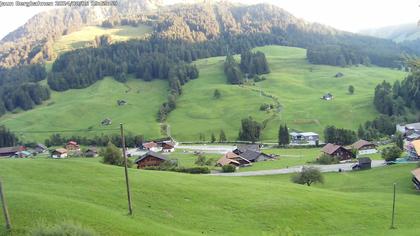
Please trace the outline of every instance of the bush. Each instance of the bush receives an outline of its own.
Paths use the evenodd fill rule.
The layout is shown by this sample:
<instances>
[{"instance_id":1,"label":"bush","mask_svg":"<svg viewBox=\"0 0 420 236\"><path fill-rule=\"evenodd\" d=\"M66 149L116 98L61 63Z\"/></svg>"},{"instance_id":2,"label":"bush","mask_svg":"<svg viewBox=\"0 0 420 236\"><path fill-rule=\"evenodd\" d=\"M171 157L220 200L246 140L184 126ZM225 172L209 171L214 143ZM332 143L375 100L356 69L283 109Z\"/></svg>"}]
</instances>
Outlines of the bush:
<instances>
[{"instance_id":1,"label":"bush","mask_svg":"<svg viewBox=\"0 0 420 236\"><path fill-rule=\"evenodd\" d=\"M193 167L191 168L178 168L177 171L180 172L192 174L208 174L210 173L210 169L207 167Z\"/></svg>"},{"instance_id":2,"label":"bush","mask_svg":"<svg viewBox=\"0 0 420 236\"><path fill-rule=\"evenodd\" d=\"M261 111L267 111L273 109L274 106L271 104L267 104L265 103L261 105L260 108Z\"/></svg>"},{"instance_id":3,"label":"bush","mask_svg":"<svg viewBox=\"0 0 420 236\"><path fill-rule=\"evenodd\" d=\"M103 163L113 165L120 166L124 166L124 158L121 152L121 150L116 147L113 143L109 142L106 148L102 149L100 153L101 156L103 156ZM127 163L130 168L132 165L131 159L130 161L128 158Z\"/></svg>"},{"instance_id":4,"label":"bush","mask_svg":"<svg viewBox=\"0 0 420 236\"><path fill-rule=\"evenodd\" d=\"M319 169L312 167L303 167L301 172L299 173L298 173L292 177L292 182L299 184L310 186L311 184L319 182L319 183L323 183L324 181L323 176Z\"/></svg>"},{"instance_id":5,"label":"bush","mask_svg":"<svg viewBox=\"0 0 420 236\"><path fill-rule=\"evenodd\" d=\"M382 150L382 157L385 161L389 162L391 161L395 161L398 157L399 159L402 153L402 151L399 147L395 146L391 146L393 147L388 147Z\"/></svg>"},{"instance_id":6,"label":"bush","mask_svg":"<svg viewBox=\"0 0 420 236\"><path fill-rule=\"evenodd\" d=\"M94 236L98 235L98 234L91 230L83 227L80 225L69 223L63 223L58 225L52 226L40 226L32 230L29 234L31 236L69 236L67 235L76 236Z\"/></svg>"},{"instance_id":7,"label":"bush","mask_svg":"<svg viewBox=\"0 0 420 236\"><path fill-rule=\"evenodd\" d=\"M318 158L317 159L315 162L322 165L326 165L335 164L339 163L339 160L338 159L334 157L329 155L324 154L322 155Z\"/></svg>"},{"instance_id":8,"label":"bush","mask_svg":"<svg viewBox=\"0 0 420 236\"><path fill-rule=\"evenodd\" d=\"M222 172L227 173L231 173L236 171L236 167L233 165L226 165L222 166Z\"/></svg>"}]
</instances>

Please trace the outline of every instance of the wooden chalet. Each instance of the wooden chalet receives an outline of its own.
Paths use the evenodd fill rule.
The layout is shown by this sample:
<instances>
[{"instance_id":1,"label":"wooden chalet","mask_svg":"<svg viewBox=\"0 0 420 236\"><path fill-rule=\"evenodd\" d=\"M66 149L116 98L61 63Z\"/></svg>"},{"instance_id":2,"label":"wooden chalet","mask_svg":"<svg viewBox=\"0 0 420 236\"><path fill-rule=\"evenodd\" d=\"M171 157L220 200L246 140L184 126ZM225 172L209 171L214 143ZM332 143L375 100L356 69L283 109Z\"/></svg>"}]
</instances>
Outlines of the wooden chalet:
<instances>
[{"instance_id":1,"label":"wooden chalet","mask_svg":"<svg viewBox=\"0 0 420 236\"><path fill-rule=\"evenodd\" d=\"M377 146L373 143L369 142L365 140L360 140L356 142L349 147L350 149L354 149L357 150L359 155L365 155L377 153Z\"/></svg>"},{"instance_id":2,"label":"wooden chalet","mask_svg":"<svg viewBox=\"0 0 420 236\"><path fill-rule=\"evenodd\" d=\"M73 141L70 141L66 144L65 149L67 149L69 151L75 151L80 150L80 147L77 142Z\"/></svg>"},{"instance_id":3,"label":"wooden chalet","mask_svg":"<svg viewBox=\"0 0 420 236\"><path fill-rule=\"evenodd\" d=\"M322 152L327 155L335 157L337 157L340 161L347 160L354 158L354 156L352 152L342 146L329 143L323 147L321 151Z\"/></svg>"},{"instance_id":4,"label":"wooden chalet","mask_svg":"<svg viewBox=\"0 0 420 236\"><path fill-rule=\"evenodd\" d=\"M229 152L227 153L217 161L217 166L222 166L230 164L232 164L236 166L247 166L252 165L250 161L238 155L233 152Z\"/></svg>"},{"instance_id":5,"label":"wooden chalet","mask_svg":"<svg viewBox=\"0 0 420 236\"><path fill-rule=\"evenodd\" d=\"M162 147L162 151L166 153L174 152L175 150L175 144L171 142L162 142L161 147Z\"/></svg>"},{"instance_id":6,"label":"wooden chalet","mask_svg":"<svg viewBox=\"0 0 420 236\"><path fill-rule=\"evenodd\" d=\"M25 151L27 149L23 146L17 146L13 147L6 147L0 148L0 157L10 157L14 156L17 152Z\"/></svg>"},{"instance_id":7,"label":"wooden chalet","mask_svg":"<svg viewBox=\"0 0 420 236\"><path fill-rule=\"evenodd\" d=\"M412 181L414 185L417 190L420 190L420 168L419 168L417 169L416 169L412 171L411 172L413 176L412 179Z\"/></svg>"},{"instance_id":8,"label":"wooden chalet","mask_svg":"<svg viewBox=\"0 0 420 236\"><path fill-rule=\"evenodd\" d=\"M158 152L162 150L162 149L157 143L152 141L153 142L147 142L142 144L142 149L154 152Z\"/></svg>"},{"instance_id":9,"label":"wooden chalet","mask_svg":"<svg viewBox=\"0 0 420 236\"><path fill-rule=\"evenodd\" d=\"M135 162L137 164L137 168L140 169L142 169L148 167L155 167L159 166L164 162L167 160L164 156L158 153L151 151L150 151L145 154L139 157Z\"/></svg>"},{"instance_id":10,"label":"wooden chalet","mask_svg":"<svg viewBox=\"0 0 420 236\"><path fill-rule=\"evenodd\" d=\"M68 154L68 150L63 148L59 148L54 150L51 152L51 158L58 159L63 158L67 158Z\"/></svg>"}]
</instances>

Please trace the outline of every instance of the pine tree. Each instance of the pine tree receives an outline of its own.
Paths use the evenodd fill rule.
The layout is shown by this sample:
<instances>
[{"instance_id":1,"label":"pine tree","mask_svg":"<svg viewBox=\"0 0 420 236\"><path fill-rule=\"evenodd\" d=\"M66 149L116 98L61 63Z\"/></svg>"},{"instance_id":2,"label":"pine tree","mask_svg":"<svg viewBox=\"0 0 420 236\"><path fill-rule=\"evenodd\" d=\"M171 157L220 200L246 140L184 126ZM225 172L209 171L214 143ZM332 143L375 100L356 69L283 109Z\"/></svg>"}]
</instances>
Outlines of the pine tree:
<instances>
[{"instance_id":1,"label":"pine tree","mask_svg":"<svg viewBox=\"0 0 420 236\"><path fill-rule=\"evenodd\" d=\"M224 130L221 130L219 136L219 142L222 143L227 141L227 140Z\"/></svg>"}]
</instances>

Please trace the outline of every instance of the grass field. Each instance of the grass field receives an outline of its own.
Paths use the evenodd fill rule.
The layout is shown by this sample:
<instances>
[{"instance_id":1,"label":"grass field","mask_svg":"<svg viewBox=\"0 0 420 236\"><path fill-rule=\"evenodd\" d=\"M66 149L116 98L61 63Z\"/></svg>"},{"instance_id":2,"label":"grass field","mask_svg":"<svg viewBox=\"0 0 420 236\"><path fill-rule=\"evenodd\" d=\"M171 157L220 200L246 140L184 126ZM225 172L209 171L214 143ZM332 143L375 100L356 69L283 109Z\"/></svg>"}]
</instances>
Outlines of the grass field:
<instances>
[{"instance_id":1,"label":"grass field","mask_svg":"<svg viewBox=\"0 0 420 236\"><path fill-rule=\"evenodd\" d=\"M169 120L174 136L182 140L198 137L198 133L205 133L208 138L212 132L218 133L223 128L230 138L237 138L240 120L250 115L260 121L271 118L273 114L269 114L259 111L259 106L264 102L272 102L272 100L264 97L260 97L259 89L278 98L282 106L282 112L274 116L263 133L263 141L276 141L278 128L281 123L287 123L289 128L304 131L313 131L321 134L326 125L335 125L339 127L355 129L363 122L374 119L378 114L372 104L375 85L385 80L392 82L404 78L405 73L400 71L376 67L356 67L346 68L309 64L306 59L306 49L275 46L269 46L256 49L266 54L272 72L266 76L268 80L244 88L226 85L226 80L223 73L223 57L197 61L200 72L200 78L190 82L184 88L185 93L179 101L178 107L170 116ZM212 99L212 93L216 88L222 91L222 99L219 101ZM320 99L326 92L331 92L336 98L329 102ZM349 95L347 90L349 85L353 85L355 89L355 95ZM341 78L333 78L338 72L342 72L345 76ZM258 90L250 95L251 89Z\"/></svg>"},{"instance_id":2,"label":"grass field","mask_svg":"<svg viewBox=\"0 0 420 236\"><path fill-rule=\"evenodd\" d=\"M137 27L127 26L120 26L113 28L106 28L95 26L90 26L84 27L80 30L64 36L54 43L53 47L55 52L58 54L77 49L89 46L95 38L97 36L110 35L113 42L117 42L126 41L132 39L137 39L142 37L147 33L151 32L151 28L145 25L141 25Z\"/></svg>"},{"instance_id":3,"label":"grass field","mask_svg":"<svg viewBox=\"0 0 420 236\"><path fill-rule=\"evenodd\" d=\"M125 84L120 83L110 78L106 78L96 83L88 88L79 90L70 90L62 93L52 92L52 98L43 105L32 110L15 114L9 113L1 118L0 123L5 125L16 132L20 139L29 141L32 140L42 141L51 135L48 131L76 130L99 129L114 129L119 127L119 123L124 122L127 131L136 134L143 134L148 138L156 138L161 136L160 126L156 119L157 108L166 100L167 81L158 80L151 82L146 82L139 80L131 79ZM103 131L93 132L81 131L83 132L62 132L61 135L68 136L74 135L89 136L100 135ZM110 118L113 122L111 126L101 126L101 121L106 118ZM128 104L124 106L118 106L116 101L121 99L126 100ZM113 133L118 133L118 131L113 131ZM103 133L109 133L109 130Z\"/></svg>"},{"instance_id":4,"label":"grass field","mask_svg":"<svg viewBox=\"0 0 420 236\"><path fill-rule=\"evenodd\" d=\"M224 56L196 61L201 77L186 84L183 88L183 94L179 97L176 110L169 115L168 122L173 137L180 141L198 141L201 133L208 141L213 132L218 139L221 128L224 130L229 140L237 140L241 119L251 116L258 121L268 123L262 134L262 141L276 142L279 124L286 123L289 128L301 131L313 131L321 134L326 125L333 125L344 128L355 129L363 122L374 119L378 114L373 106L372 101L375 86L383 80L392 81L405 77L405 72L383 68L362 66L346 68L308 64L306 60L306 53L304 49L277 46L269 46L256 49L266 53L272 72L266 76L268 79L255 85L238 86L227 84L223 69ZM55 103L50 106L44 105L28 112L6 115L0 119L0 124L4 124L14 131L36 131L43 130L84 129L91 126L97 127L100 121L107 117L113 118L115 123L122 121L127 123L128 131L148 137L158 137L160 133L155 118L160 105L165 100L167 92L166 80L147 83L137 80L132 80L126 85L106 79L86 89L69 91L62 93L53 93L52 100L45 103ZM272 99L260 94L260 90L279 99L283 109L280 113L259 111L260 105L264 103L273 103ZM123 108L116 107L116 100L125 97L130 100L130 105ZM24 139L36 139L43 142L47 135L27 133ZM332 101L324 101L319 98L326 92L331 92L336 98ZM355 88L355 95L347 95L347 87L352 84ZM221 91L222 97L216 100L213 96L215 89ZM337 72L343 72L344 78L333 78ZM133 88L128 94L124 93L128 86ZM140 89L141 94L135 93Z\"/></svg>"},{"instance_id":5,"label":"grass field","mask_svg":"<svg viewBox=\"0 0 420 236\"><path fill-rule=\"evenodd\" d=\"M325 184L308 187L290 183L288 175L274 176L233 178L147 171L129 170L132 192L134 213L132 217L127 216L123 169L99 163L99 159L73 159L61 160L35 159L2 159L0 163L0 171L4 184L13 226L13 235L24 235L37 225L50 225L63 222L74 222L94 230L102 235L292 235L284 232L293 232L297 235L418 235L419 227L417 223L420 214L416 209L420 196L412 189L410 172L414 165L399 165L362 172L326 174ZM392 201L391 187L394 182L398 183L396 230L389 230ZM0 217L0 235L3 229L3 218Z\"/></svg>"}]
</instances>

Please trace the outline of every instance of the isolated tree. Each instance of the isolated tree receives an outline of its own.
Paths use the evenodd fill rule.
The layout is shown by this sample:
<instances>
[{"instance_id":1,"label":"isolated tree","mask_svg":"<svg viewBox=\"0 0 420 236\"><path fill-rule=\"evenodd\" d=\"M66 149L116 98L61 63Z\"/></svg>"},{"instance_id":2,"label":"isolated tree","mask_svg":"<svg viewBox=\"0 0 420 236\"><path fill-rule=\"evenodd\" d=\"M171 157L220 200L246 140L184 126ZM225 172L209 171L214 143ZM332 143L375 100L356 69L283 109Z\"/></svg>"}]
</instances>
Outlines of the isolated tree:
<instances>
[{"instance_id":1,"label":"isolated tree","mask_svg":"<svg viewBox=\"0 0 420 236\"><path fill-rule=\"evenodd\" d=\"M219 142L222 143L227 141L226 135L224 131L225 130L221 130L219 136Z\"/></svg>"},{"instance_id":2,"label":"isolated tree","mask_svg":"<svg viewBox=\"0 0 420 236\"><path fill-rule=\"evenodd\" d=\"M398 134L396 137L395 143L396 141L396 146L400 148L402 150L404 150L404 139L402 135L403 134Z\"/></svg>"},{"instance_id":3,"label":"isolated tree","mask_svg":"<svg viewBox=\"0 0 420 236\"><path fill-rule=\"evenodd\" d=\"M108 145L103 149L102 149L100 153L103 158L103 163L113 165L120 166L124 166L124 158L120 149L115 146L112 142L108 142ZM131 162L129 162L129 165L131 165Z\"/></svg>"},{"instance_id":4,"label":"isolated tree","mask_svg":"<svg viewBox=\"0 0 420 236\"><path fill-rule=\"evenodd\" d=\"M215 143L216 142L216 138L213 132L211 135L211 143Z\"/></svg>"},{"instance_id":5,"label":"isolated tree","mask_svg":"<svg viewBox=\"0 0 420 236\"><path fill-rule=\"evenodd\" d=\"M221 97L221 92L217 89L215 89L213 97L216 99L220 99Z\"/></svg>"},{"instance_id":6,"label":"isolated tree","mask_svg":"<svg viewBox=\"0 0 420 236\"><path fill-rule=\"evenodd\" d=\"M382 157L385 161L389 162L390 161L395 161L398 157L399 159L402 153L402 151L399 147L395 146L391 146L393 147L388 147L382 150Z\"/></svg>"},{"instance_id":7,"label":"isolated tree","mask_svg":"<svg viewBox=\"0 0 420 236\"><path fill-rule=\"evenodd\" d=\"M351 84L348 88L349 95L350 93L351 95L354 94L355 90L354 86L352 85Z\"/></svg>"},{"instance_id":8,"label":"isolated tree","mask_svg":"<svg viewBox=\"0 0 420 236\"><path fill-rule=\"evenodd\" d=\"M290 143L290 139L288 130L287 125L284 126L280 125L278 136L278 140L279 146L285 146L289 144Z\"/></svg>"},{"instance_id":9,"label":"isolated tree","mask_svg":"<svg viewBox=\"0 0 420 236\"><path fill-rule=\"evenodd\" d=\"M314 167L303 167L301 172L300 172L296 174L292 177L292 181L295 183L310 186L314 183L318 183L316 182L323 183L324 181L324 179L322 174L319 169L318 169Z\"/></svg>"},{"instance_id":10,"label":"isolated tree","mask_svg":"<svg viewBox=\"0 0 420 236\"><path fill-rule=\"evenodd\" d=\"M205 166L206 164L206 158L205 156L200 154L199 156L198 154L197 160L196 158L195 164L199 166Z\"/></svg>"}]
</instances>

